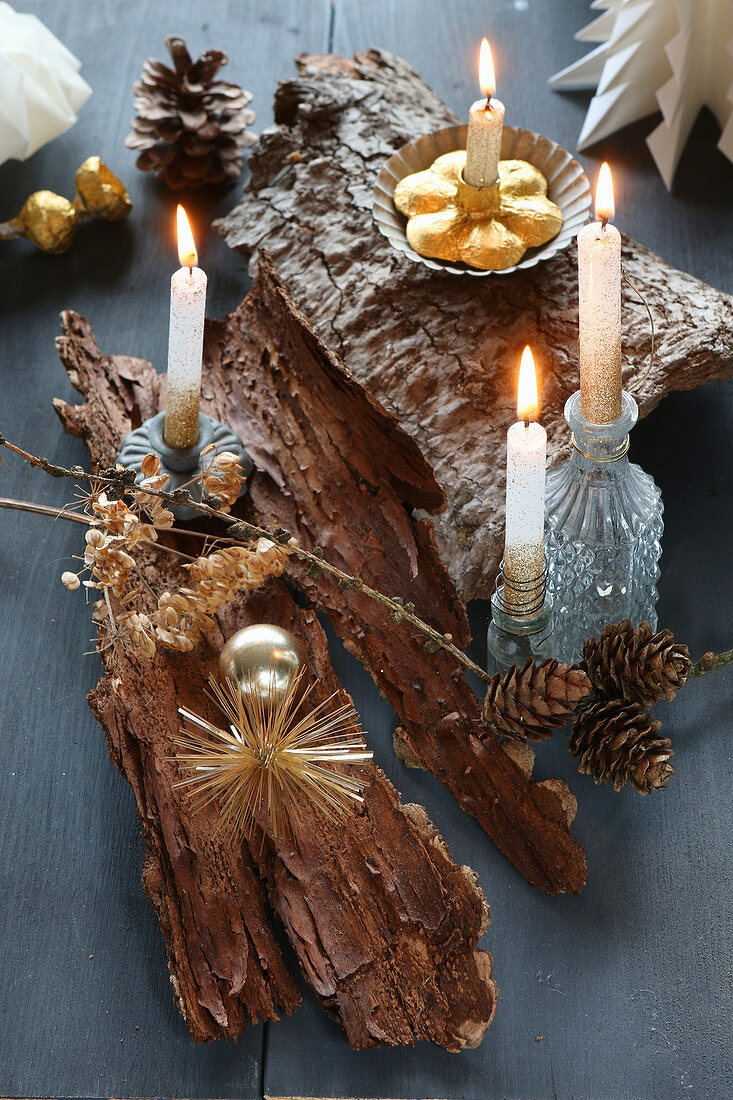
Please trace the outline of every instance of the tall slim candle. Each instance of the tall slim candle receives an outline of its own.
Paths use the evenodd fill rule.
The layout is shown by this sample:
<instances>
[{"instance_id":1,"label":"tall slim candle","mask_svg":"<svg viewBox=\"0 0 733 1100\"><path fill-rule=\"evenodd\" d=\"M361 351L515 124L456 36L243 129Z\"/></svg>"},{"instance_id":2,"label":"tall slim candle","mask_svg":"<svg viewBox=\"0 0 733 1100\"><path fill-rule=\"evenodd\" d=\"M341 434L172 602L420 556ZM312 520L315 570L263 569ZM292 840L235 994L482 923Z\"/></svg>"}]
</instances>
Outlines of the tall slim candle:
<instances>
[{"instance_id":1,"label":"tall slim candle","mask_svg":"<svg viewBox=\"0 0 733 1100\"><path fill-rule=\"evenodd\" d=\"M491 186L497 181L499 164L505 108L503 103L495 98L496 84L492 55L488 41L484 38L481 44L479 62L479 82L484 99L475 101L470 110L467 138L466 159L463 175L465 183L475 187Z\"/></svg>"},{"instance_id":2,"label":"tall slim candle","mask_svg":"<svg viewBox=\"0 0 733 1100\"><path fill-rule=\"evenodd\" d=\"M507 612L518 618L537 613L542 587L545 499L546 430L535 420L538 414L537 382L531 348L526 347L522 355L519 378L517 406L519 421L510 427L507 436L506 516L504 568L504 600Z\"/></svg>"},{"instance_id":3,"label":"tall slim candle","mask_svg":"<svg viewBox=\"0 0 733 1100\"><path fill-rule=\"evenodd\" d=\"M600 424L610 423L620 417L622 384L621 369L621 234L610 222L614 214L613 184L609 166L604 162L599 173L595 199L596 221L583 227L578 235L579 313L579 338L581 411L588 420Z\"/></svg>"},{"instance_id":4,"label":"tall slim candle","mask_svg":"<svg viewBox=\"0 0 733 1100\"><path fill-rule=\"evenodd\" d=\"M203 337L207 282L206 274L197 265L197 255L194 241L185 211L179 203L177 210L178 248L181 267L171 277L171 287L166 407L164 438L168 447L183 449L196 445L199 433L198 424L200 397Z\"/></svg>"}]
</instances>

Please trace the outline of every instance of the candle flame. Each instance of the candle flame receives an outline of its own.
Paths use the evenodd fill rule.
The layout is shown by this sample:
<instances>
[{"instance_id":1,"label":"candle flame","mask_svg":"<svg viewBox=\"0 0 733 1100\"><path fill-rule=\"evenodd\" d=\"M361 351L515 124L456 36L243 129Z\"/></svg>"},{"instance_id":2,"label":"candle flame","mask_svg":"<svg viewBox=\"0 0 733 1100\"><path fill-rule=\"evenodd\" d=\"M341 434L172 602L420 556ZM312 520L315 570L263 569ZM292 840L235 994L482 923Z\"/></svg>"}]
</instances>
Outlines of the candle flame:
<instances>
[{"instance_id":1,"label":"candle flame","mask_svg":"<svg viewBox=\"0 0 733 1100\"><path fill-rule=\"evenodd\" d=\"M185 210L182 205L177 204L177 231L179 260L182 267L193 268L197 263L198 258L195 244L189 221Z\"/></svg>"},{"instance_id":2,"label":"candle flame","mask_svg":"<svg viewBox=\"0 0 733 1100\"><path fill-rule=\"evenodd\" d=\"M539 409L537 381L534 360L530 347L526 346L522 354L520 366L517 397L517 411L519 420L537 420Z\"/></svg>"},{"instance_id":3,"label":"candle flame","mask_svg":"<svg viewBox=\"0 0 733 1100\"><path fill-rule=\"evenodd\" d=\"M612 220L615 212L615 205L612 175L609 165L604 161L599 172L595 196L595 209L596 217L600 220Z\"/></svg>"},{"instance_id":4,"label":"candle flame","mask_svg":"<svg viewBox=\"0 0 733 1100\"><path fill-rule=\"evenodd\" d=\"M493 60L489 43L487 39L483 38L480 48L479 61L479 82L482 93L489 100L496 94L496 81Z\"/></svg>"}]
</instances>

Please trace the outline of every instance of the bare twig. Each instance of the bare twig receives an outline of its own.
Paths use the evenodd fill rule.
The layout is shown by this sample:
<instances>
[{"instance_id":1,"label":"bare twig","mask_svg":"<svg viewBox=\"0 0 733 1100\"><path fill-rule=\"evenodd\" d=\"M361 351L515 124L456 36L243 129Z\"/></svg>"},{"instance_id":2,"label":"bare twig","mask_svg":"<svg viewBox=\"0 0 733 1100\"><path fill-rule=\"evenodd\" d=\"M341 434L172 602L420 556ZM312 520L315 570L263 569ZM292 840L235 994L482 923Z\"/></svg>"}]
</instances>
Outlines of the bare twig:
<instances>
[{"instance_id":1,"label":"bare twig","mask_svg":"<svg viewBox=\"0 0 733 1100\"><path fill-rule=\"evenodd\" d=\"M709 672L733 663L733 648L719 654L711 652L706 653L692 667L688 675L688 679L697 678Z\"/></svg>"},{"instance_id":2,"label":"bare twig","mask_svg":"<svg viewBox=\"0 0 733 1100\"><path fill-rule=\"evenodd\" d=\"M0 497L0 508L4 508L48 516L57 519L64 519L90 526L93 522L90 517L80 513L23 500ZM146 545L153 545L181 559L189 561L196 561L194 557L158 541L142 540ZM172 527L167 530L180 530Z\"/></svg>"}]
</instances>

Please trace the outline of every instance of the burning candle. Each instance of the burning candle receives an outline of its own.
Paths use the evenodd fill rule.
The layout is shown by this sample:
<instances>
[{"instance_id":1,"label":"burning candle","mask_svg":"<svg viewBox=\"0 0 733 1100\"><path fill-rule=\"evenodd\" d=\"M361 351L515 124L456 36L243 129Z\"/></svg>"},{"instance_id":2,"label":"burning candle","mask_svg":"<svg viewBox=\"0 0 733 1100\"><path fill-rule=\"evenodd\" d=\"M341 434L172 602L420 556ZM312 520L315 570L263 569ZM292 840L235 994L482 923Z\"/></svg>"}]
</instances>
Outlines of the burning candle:
<instances>
[{"instance_id":1,"label":"burning candle","mask_svg":"<svg viewBox=\"0 0 733 1100\"><path fill-rule=\"evenodd\" d=\"M518 422L509 427L507 438L507 463L504 574L504 597L507 613L518 618L538 613L537 605L542 589L545 497L546 431L536 420L539 412L536 375L532 353L529 347L525 347L521 360L517 399Z\"/></svg>"},{"instance_id":2,"label":"burning candle","mask_svg":"<svg viewBox=\"0 0 733 1100\"><path fill-rule=\"evenodd\" d=\"M595 200L596 221L583 227L578 235L579 311L579 337L581 412L589 421L600 424L610 423L621 415L621 234L610 222L614 215L613 183L609 167L605 162L599 172Z\"/></svg>"},{"instance_id":3,"label":"burning candle","mask_svg":"<svg viewBox=\"0 0 733 1100\"><path fill-rule=\"evenodd\" d=\"M184 208L179 203L177 210L178 251L181 267L171 277L171 286L166 410L164 433L165 442L169 447L180 450L194 446L198 439L203 336L207 282L206 274L197 265L197 254L193 237Z\"/></svg>"},{"instance_id":4,"label":"burning candle","mask_svg":"<svg viewBox=\"0 0 733 1100\"><path fill-rule=\"evenodd\" d=\"M496 84L492 55L488 41L484 38L481 44L479 59L479 81L482 94L485 98L474 102L470 110L467 140L466 159L463 175L465 183L475 187L492 186L497 181L505 109L504 104L495 98Z\"/></svg>"}]
</instances>

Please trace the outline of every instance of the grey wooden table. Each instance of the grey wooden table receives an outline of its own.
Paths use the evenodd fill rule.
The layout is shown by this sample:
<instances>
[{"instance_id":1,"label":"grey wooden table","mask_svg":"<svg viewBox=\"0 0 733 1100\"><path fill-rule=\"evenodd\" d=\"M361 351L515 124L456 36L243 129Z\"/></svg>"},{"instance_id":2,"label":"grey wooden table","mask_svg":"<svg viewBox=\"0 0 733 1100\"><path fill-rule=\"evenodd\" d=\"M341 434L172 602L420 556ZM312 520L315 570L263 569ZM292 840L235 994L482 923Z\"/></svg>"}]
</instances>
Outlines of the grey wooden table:
<instances>
[{"instance_id":1,"label":"grey wooden table","mask_svg":"<svg viewBox=\"0 0 733 1100\"><path fill-rule=\"evenodd\" d=\"M75 525L0 511L0 717L3 837L0 852L0 1097L363 1097L618 1100L731 1096L730 732L733 713L733 679L725 672L694 683L662 716L676 747L676 774L666 792L643 799L632 793L616 795L577 775L560 736L538 753L537 772L566 779L581 803L574 831L587 850L590 874L581 897L553 899L531 890L434 779L402 768L391 752L392 715L361 668L334 642L335 665L356 701L379 763L407 798L423 802L458 860L477 869L493 910L487 944L494 954L501 999L495 1022L480 1049L453 1056L433 1047L354 1053L305 988L303 1007L289 1020L248 1030L238 1043L194 1046L172 1001L160 931L140 884L143 850L130 792L111 764L84 697L99 675L88 609L57 580L80 543ZM53 396L73 398L52 346L61 308L73 308L90 317L103 350L135 354L165 365L173 197L137 171L123 141L131 115L131 86L146 55L162 56L164 36L181 32L195 51L219 45L231 52L227 76L254 91L259 129L269 124L276 79L292 72L293 54L381 46L406 56L452 106L464 113L475 94L475 47L485 32L494 40L508 122L544 132L574 149L588 97L548 91L546 78L583 52L571 37L590 16L585 0L301 0L178 0L18 0L17 7L38 14L81 59L94 92L74 129L25 163L0 167L0 217L12 216L29 192L45 186L69 194L76 166L97 152L128 182L136 210L126 224L85 224L71 252L52 259L17 241L0 249L0 430L66 464L86 459L80 444L64 435L49 405ZM661 485L667 510L659 617L698 653L732 643L733 389L717 385L669 399L633 434L633 454ZM715 150L716 125L703 113L685 153L673 195L667 194L643 142L654 120L635 125L582 158L592 171L606 157L616 169L619 225L672 263L733 292L733 167ZM236 189L190 199L210 288L209 313L220 314L238 304L248 285L242 261L203 227L236 202ZM0 476L0 493L62 505L67 488L12 461ZM477 660L484 656L485 605L472 610Z\"/></svg>"}]
</instances>

